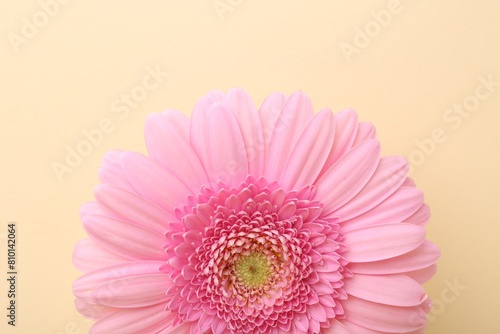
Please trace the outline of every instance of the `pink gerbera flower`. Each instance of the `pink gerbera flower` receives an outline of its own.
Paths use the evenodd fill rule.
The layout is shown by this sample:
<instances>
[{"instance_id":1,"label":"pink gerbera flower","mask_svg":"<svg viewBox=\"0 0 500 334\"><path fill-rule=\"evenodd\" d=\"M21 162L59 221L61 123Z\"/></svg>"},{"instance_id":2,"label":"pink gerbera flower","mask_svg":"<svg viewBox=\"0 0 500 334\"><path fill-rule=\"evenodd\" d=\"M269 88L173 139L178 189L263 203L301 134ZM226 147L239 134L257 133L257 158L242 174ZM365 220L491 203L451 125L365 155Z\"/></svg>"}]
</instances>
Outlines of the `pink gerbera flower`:
<instances>
[{"instance_id":1,"label":"pink gerbera flower","mask_svg":"<svg viewBox=\"0 0 500 334\"><path fill-rule=\"evenodd\" d=\"M183 333L200 334L245 333L340 334L423 333L430 302L421 284L433 276L439 251L425 236L424 226L429 220L429 208L423 201L423 194L407 176L408 166L403 157L379 157L380 150L373 125L358 121L355 111L347 110L334 114L327 109L314 114L311 101L300 91L287 98L280 94L270 95L257 111L245 91L234 89L227 93L213 92L200 100L194 109L191 120L182 113L172 110L149 116L146 123L145 137L150 157L131 152L113 151L106 155L99 174L102 183L95 190L96 201L83 205L81 212L83 225L90 238L80 241L75 248L73 261L76 267L86 273L73 284L79 313L96 320L90 333Z\"/></svg>"}]
</instances>

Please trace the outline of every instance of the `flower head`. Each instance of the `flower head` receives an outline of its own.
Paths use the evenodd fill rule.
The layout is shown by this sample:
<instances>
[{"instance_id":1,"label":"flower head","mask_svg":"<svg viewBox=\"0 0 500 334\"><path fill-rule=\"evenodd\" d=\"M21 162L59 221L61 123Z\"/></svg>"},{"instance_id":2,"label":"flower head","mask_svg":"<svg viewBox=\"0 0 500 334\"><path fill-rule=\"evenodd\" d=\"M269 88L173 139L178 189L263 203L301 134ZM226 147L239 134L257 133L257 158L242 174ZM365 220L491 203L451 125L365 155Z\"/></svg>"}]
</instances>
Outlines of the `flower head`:
<instances>
[{"instance_id":1,"label":"flower head","mask_svg":"<svg viewBox=\"0 0 500 334\"><path fill-rule=\"evenodd\" d=\"M189 333L193 334L254 333L332 334L423 333L430 301L420 285L432 277L440 251L425 238L424 226L429 220L429 208L423 201L422 193L407 176L407 162L401 157L381 157L373 125L359 121L354 111L346 110L334 115L328 108L314 115L311 101L300 91L287 98L280 94L270 95L257 111L244 91L235 88L227 93L213 92L199 101L190 119L181 113L171 110L149 116L146 125L146 142L150 157L131 152L112 151L106 155L99 174L102 183L95 190L96 201L83 205L81 212L83 225L90 238L80 241L75 248L74 265L86 273L73 284L77 308L83 315L96 320L91 333Z\"/></svg>"}]
</instances>

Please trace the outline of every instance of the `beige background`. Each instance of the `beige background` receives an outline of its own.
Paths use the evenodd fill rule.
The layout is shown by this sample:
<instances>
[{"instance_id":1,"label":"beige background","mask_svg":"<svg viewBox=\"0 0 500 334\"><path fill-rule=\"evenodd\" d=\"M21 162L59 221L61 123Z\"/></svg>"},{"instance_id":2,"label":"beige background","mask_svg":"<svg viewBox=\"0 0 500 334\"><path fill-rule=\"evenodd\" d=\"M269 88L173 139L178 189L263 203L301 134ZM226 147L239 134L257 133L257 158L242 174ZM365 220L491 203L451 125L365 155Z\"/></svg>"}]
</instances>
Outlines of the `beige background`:
<instances>
[{"instance_id":1,"label":"beige background","mask_svg":"<svg viewBox=\"0 0 500 334\"><path fill-rule=\"evenodd\" d=\"M286 0L276 1L207 0L199 1L137 1L1 0L0 5L0 156L0 242L0 333L86 334L91 324L74 311L71 283L79 274L70 264L73 244L85 235L77 217L80 204L93 199L92 190L97 183L97 169L106 150L117 148L145 152L143 126L146 115L172 106L189 113L198 98L210 90L242 86L259 105L265 96L274 91L289 93L301 88L312 97L316 110L328 106L337 111L349 106L358 110L361 120L373 121L377 128L385 155L404 155L413 163L413 176L434 212L427 235L443 249L438 273L426 287L435 304L427 334L500 333L499 243L500 223L499 187L500 99L500 1L433 1L429 0L325 1ZM6 325L6 226L10 220L18 223L18 326L14 329ZM102 139L68 172L58 178L52 167L54 162L64 163L68 148L76 149L85 139L84 132L98 127L101 122L110 122ZM136 106L123 108L122 95L134 93L139 100L141 91L148 94ZM140 88L148 71L161 71L157 84L149 80L150 92ZM470 111L460 116L453 107L465 103Z\"/></svg>"}]
</instances>

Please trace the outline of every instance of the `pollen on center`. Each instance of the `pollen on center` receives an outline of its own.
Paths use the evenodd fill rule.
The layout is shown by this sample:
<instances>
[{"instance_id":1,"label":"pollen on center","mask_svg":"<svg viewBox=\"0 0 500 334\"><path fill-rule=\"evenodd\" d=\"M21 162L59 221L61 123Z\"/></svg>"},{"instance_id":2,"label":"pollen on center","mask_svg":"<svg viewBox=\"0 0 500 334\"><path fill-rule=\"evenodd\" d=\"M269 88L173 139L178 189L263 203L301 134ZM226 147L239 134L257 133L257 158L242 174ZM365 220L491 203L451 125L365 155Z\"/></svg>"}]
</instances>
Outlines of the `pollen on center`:
<instances>
[{"instance_id":1,"label":"pollen on center","mask_svg":"<svg viewBox=\"0 0 500 334\"><path fill-rule=\"evenodd\" d=\"M238 259L235 264L235 271L237 276L241 281L245 285L252 288L260 286L268 282L271 273L271 269L266 257L263 253L254 252Z\"/></svg>"}]
</instances>

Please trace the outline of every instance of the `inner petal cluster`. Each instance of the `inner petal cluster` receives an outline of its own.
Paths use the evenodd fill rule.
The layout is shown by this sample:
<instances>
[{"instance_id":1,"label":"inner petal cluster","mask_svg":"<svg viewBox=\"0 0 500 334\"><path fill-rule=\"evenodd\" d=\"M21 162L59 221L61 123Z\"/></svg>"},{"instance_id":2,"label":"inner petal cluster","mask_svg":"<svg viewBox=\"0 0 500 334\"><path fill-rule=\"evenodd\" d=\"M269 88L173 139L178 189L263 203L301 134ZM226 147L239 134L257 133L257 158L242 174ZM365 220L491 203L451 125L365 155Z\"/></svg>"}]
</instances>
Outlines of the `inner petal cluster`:
<instances>
[{"instance_id":1,"label":"inner petal cluster","mask_svg":"<svg viewBox=\"0 0 500 334\"><path fill-rule=\"evenodd\" d=\"M179 322L195 320L196 310L202 311L210 321L200 321L199 328L201 332L216 328L218 333L223 326L232 333L262 333L278 327L288 332L294 326L304 332L319 332L320 327L328 327L328 318L343 317L343 310L339 301L345 298L342 279L350 273L344 268L347 263L341 255L345 249L335 219L321 219L322 204L311 199L314 189L307 187L299 191L286 192L275 183L269 184L262 180L243 183L239 188L222 188L217 192L205 189L197 204L181 218L184 222L183 226L191 226L193 230L184 230L172 235L173 243L165 248L177 257L172 262L183 264L183 268L172 268L171 277L178 287L167 294L173 297L169 307L178 311ZM175 304L176 295L192 301L194 311ZM191 241L193 253L175 251L183 247L182 238Z\"/></svg>"}]
</instances>

